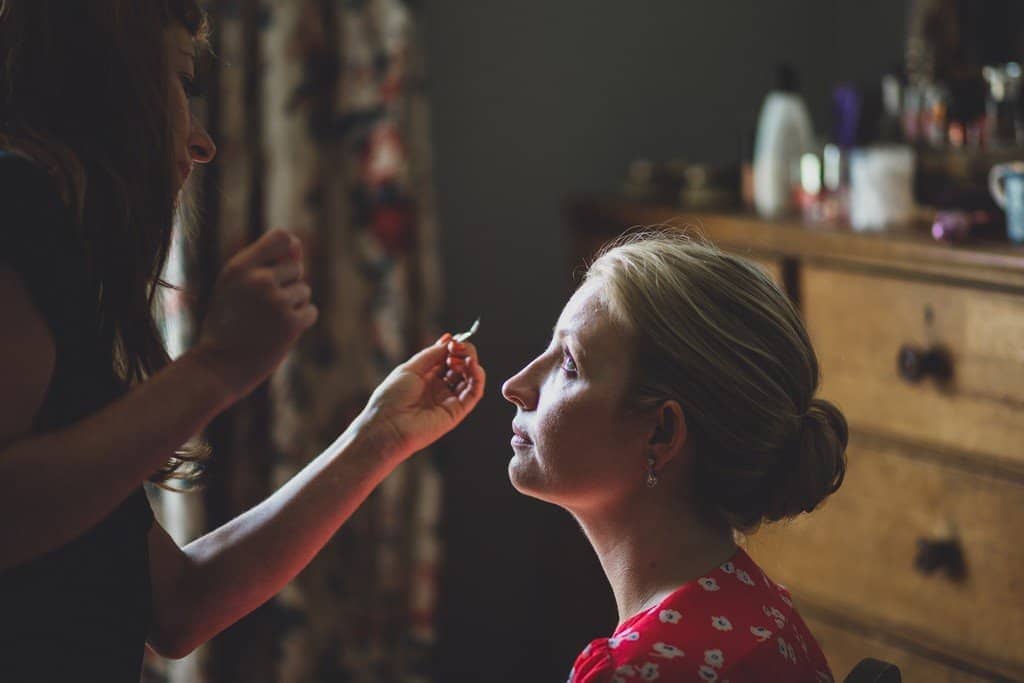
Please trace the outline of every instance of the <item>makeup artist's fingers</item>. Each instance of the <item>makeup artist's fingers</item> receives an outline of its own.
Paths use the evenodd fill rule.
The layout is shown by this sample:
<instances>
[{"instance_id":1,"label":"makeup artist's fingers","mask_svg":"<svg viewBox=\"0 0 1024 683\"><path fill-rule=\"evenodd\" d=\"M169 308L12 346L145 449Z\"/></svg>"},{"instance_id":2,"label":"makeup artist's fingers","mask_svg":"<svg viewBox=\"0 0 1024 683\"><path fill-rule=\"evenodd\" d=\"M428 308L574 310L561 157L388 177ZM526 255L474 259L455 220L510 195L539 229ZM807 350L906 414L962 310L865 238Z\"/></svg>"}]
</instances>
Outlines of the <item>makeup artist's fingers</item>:
<instances>
[{"instance_id":1,"label":"makeup artist's fingers","mask_svg":"<svg viewBox=\"0 0 1024 683\"><path fill-rule=\"evenodd\" d=\"M478 353L475 345L469 342L450 341L447 345L449 353L445 360L448 370L444 378L446 383L464 405L468 402L473 405L482 396L486 379L486 373L480 365L478 359Z\"/></svg>"},{"instance_id":2,"label":"makeup artist's fingers","mask_svg":"<svg viewBox=\"0 0 1024 683\"><path fill-rule=\"evenodd\" d=\"M235 267L244 268L256 266L270 265L285 259L298 259L301 255L301 242L290 232L280 229L275 229L264 234L260 238L237 253L228 263Z\"/></svg>"},{"instance_id":3,"label":"makeup artist's fingers","mask_svg":"<svg viewBox=\"0 0 1024 683\"><path fill-rule=\"evenodd\" d=\"M458 393L458 397L461 403L469 408L474 407L482 397L484 393L486 382L486 371L472 356L467 362L467 368L465 373L466 381L464 385L460 385Z\"/></svg>"},{"instance_id":4,"label":"makeup artist's fingers","mask_svg":"<svg viewBox=\"0 0 1024 683\"><path fill-rule=\"evenodd\" d=\"M319 315L319 310L314 304L307 304L299 307L295 313L297 319L297 323L300 329L305 330L312 326L317 322Z\"/></svg>"},{"instance_id":5,"label":"makeup artist's fingers","mask_svg":"<svg viewBox=\"0 0 1024 683\"><path fill-rule=\"evenodd\" d=\"M447 347L449 354L449 358L465 360L467 358L473 358L478 360L478 353L475 345L470 342L458 342L453 340L447 343Z\"/></svg>"},{"instance_id":6,"label":"makeup artist's fingers","mask_svg":"<svg viewBox=\"0 0 1024 683\"><path fill-rule=\"evenodd\" d=\"M427 376L433 371L442 366L447 352L447 348L441 341L420 351L404 363L405 367L415 373L422 376Z\"/></svg>"},{"instance_id":7,"label":"makeup artist's fingers","mask_svg":"<svg viewBox=\"0 0 1024 683\"><path fill-rule=\"evenodd\" d=\"M297 282L281 289L281 294L282 300L288 305L294 308L304 305L310 301L312 292L311 288L305 282Z\"/></svg>"},{"instance_id":8,"label":"makeup artist's fingers","mask_svg":"<svg viewBox=\"0 0 1024 683\"><path fill-rule=\"evenodd\" d=\"M303 273L303 266L301 260L298 259L294 260L288 260L277 264L271 268L274 279L279 285L286 286L290 285L302 279Z\"/></svg>"}]
</instances>

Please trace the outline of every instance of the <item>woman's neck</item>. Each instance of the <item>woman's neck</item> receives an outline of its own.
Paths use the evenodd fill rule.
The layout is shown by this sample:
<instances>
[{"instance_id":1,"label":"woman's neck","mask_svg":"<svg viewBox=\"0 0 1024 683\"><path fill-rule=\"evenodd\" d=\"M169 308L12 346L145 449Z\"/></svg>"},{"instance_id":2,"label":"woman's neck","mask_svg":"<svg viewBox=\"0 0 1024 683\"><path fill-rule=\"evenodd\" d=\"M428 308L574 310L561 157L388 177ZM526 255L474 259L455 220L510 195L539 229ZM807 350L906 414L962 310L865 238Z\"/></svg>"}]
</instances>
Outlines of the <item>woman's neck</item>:
<instances>
[{"instance_id":1,"label":"woman's neck","mask_svg":"<svg viewBox=\"0 0 1024 683\"><path fill-rule=\"evenodd\" d=\"M595 550L615 596L620 624L632 616L655 605L683 584L701 577L713 568L727 561L737 551L731 532L711 528L660 491L652 491L616 509L575 515Z\"/></svg>"}]
</instances>

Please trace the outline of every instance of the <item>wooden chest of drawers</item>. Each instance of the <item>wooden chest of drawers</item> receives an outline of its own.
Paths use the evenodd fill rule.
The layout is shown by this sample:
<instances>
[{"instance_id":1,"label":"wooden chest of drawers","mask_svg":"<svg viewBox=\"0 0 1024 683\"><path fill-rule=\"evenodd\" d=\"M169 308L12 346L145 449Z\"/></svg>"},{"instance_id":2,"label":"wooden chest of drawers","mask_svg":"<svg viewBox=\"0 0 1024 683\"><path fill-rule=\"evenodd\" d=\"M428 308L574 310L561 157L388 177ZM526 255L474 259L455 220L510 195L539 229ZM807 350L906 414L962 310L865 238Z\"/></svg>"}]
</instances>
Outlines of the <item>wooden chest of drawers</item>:
<instances>
[{"instance_id":1,"label":"wooden chest of drawers","mask_svg":"<svg viewBox=\"0 0 1024 683\"><path fill-rule=\"evenodd\" d=\"M570 206L575 268L601 244L630 226L666 224L695 228L722 247L757 260L798 302L818 353L822 372L822 395L840 405L851 425L847 478L839 492L814 514L764 528L748 540L749 550L771 576L790 587L840 680L862 657L875 656L899 664L907 681L969 681L1024 680L1024 433L1024 250L1004 246L952 248L932 242L920 229L874 235L765 222L743 216L687 215L676 209L615 202L582 201Z\"/></svg>"}]
</instances>

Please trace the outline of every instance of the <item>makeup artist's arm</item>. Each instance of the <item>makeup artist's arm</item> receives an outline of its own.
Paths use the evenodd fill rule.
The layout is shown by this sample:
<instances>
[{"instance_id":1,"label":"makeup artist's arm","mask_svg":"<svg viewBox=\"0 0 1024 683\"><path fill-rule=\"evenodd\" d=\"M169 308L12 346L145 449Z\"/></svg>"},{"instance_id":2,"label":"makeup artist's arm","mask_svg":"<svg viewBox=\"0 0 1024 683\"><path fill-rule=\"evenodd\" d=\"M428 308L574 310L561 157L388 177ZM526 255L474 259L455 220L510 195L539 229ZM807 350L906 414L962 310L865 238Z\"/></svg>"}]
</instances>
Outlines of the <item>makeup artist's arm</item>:
<instances>
[{"instance_id":1,"label":"makeup artist's arm","mask_svg":"<svg viewBox=\"0 0 1024 683\"><path fill-rule=\"evenodd\" d=\"M233 257L219 279L202 335L195 349L97 412L61 430L43 434L32 433L34 419L44 399L55 367L56 350L52 334L26 287L14 270L0 266L0 469L0 557L0 569L17 565L61 546L94 526L165 463L171 453L203 428L219 412L252 389L273 370L301 332L314 322L317 313L312 307L296 308L296 301L308 299L308 287L297 282L301 274L298 241L283 231L274 231Z\"/></svg>"},{"instance_id":2,"label":"makeup artist's arm","mask_svg":"<svg viewBox=\"0 0 1024 683\"><path fill-rule=\"evenodd\" d=\"M401 462L457 426L475 406L483 394L485 376L472 345L448 342L448 335L394 370L376 391L354 423L328 448L268 499L221 527L180 549L166 533L156 525L150 537L154 616L149 642L158 653L171 657L183 656L272 597L300 572L381 481ZM443 377L446 363L462 377ZM463 380L452 389L445 381Z\"/></svg>"}]
</instances>

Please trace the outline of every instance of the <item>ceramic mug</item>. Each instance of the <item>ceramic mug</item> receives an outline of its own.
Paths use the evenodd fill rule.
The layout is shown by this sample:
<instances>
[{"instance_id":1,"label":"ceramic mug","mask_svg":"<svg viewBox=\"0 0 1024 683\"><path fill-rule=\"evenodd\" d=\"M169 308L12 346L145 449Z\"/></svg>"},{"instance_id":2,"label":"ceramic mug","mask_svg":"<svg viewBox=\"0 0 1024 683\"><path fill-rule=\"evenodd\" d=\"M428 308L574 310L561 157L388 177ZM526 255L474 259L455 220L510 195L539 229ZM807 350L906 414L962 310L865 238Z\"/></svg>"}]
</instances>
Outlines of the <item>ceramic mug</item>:
<instances>
[{"instance_id":1,"label":"ceramic mug","mask_svg":"<svg viewBox=\"0 0 1024 683\"><path fill-rule=\"evenodd\" d=\"M1006 214L1007 235L1011 241L1020 244L1024 244L1024 162L1012 162L994 166L991 170L989 176L989 186L991 194L998 205L1005 210Z\"/></svg>"}]
</instances>

